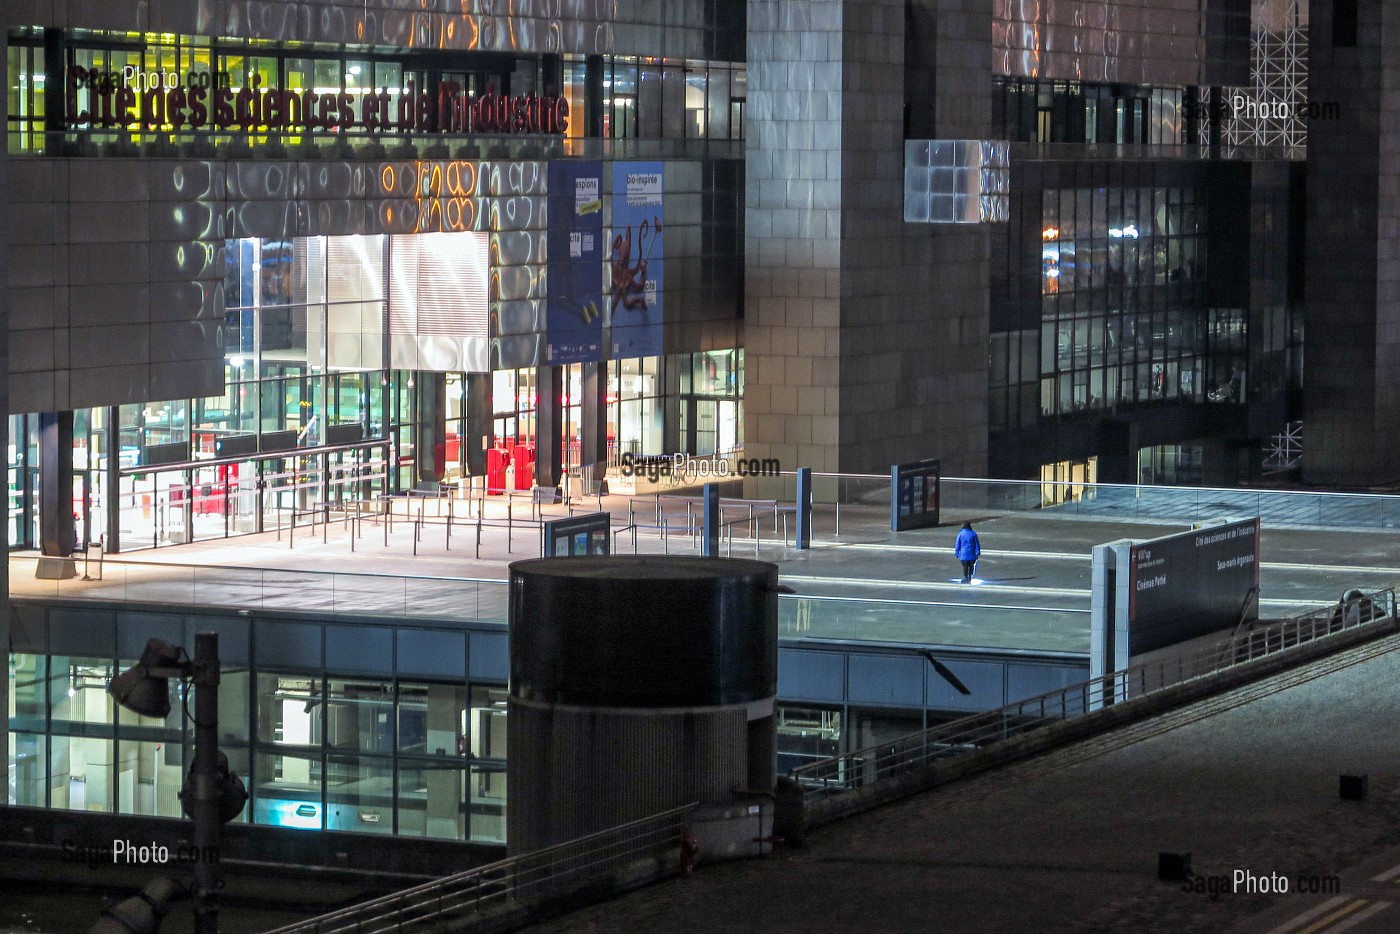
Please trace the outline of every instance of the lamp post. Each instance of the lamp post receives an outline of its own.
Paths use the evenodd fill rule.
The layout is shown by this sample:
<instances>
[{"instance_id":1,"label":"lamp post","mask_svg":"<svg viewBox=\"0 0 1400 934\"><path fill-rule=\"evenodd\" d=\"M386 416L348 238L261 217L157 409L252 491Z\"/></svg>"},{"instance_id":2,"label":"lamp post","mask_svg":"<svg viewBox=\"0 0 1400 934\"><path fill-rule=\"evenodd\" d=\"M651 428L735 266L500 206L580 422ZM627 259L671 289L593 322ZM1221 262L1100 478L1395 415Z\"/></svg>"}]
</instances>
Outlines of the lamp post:
<instances>
[{"instance_id":1,"label":"lamp post","mask_svg":"<svg viewBox=\"0 0 1400 934\"><path fill-rule=\"evenodd\" d=\"M113 678L107 688L117 703L141 715L164 718L170 713L168 679L174 677L197 686L194 705L195 751L191 770L180 793L183 808L194 824L193 840L197 856L192 893L195 903L195 934L217 934L219 871L219 849L222 824L241 813L248 795L240 779L229 771L226 758L218 751L218 688L220 677L217 633L200 631L195 638L195 655L192 661L180 647L150 638L138 664ZM155 932L160 924L158 915L149 930Z\"/></svg>"},{"instance_id":2,"label":"lamp post","mask_svg":"<svg viewBox=\"0 0 1400 934\"><path fill-rule=\"evenodd\" d=\"M193 785L193 794L187 799L182 788L182 800L194 824L194 845L200 858L195 866L195 934L217 934L219 869L218 860L222 823L219 819L220 787L218 737L218 687L220 679L217 633L200 631L195 638L193 682L197 688L194 709L195 733L195 754L189 778Z\"/></svg>"}]
</instances>

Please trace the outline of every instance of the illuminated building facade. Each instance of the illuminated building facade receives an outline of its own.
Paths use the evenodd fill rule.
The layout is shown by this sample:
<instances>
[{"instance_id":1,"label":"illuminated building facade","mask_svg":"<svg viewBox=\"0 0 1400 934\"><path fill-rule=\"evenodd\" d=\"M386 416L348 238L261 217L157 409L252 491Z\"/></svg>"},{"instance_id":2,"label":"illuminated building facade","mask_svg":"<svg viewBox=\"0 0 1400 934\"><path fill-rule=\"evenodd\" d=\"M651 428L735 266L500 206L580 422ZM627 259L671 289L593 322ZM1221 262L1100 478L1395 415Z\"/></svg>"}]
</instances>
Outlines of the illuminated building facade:
<instances>
[{"instance_id":1,"label":"illuminated building facade","mask_svg":"<svg viewBox=\"0 0 1400 934\"><path fill-rule=\"evenodd\" d=\"M745 90L742 21L703 3L663 29L643 3L632 14L609 3L514 7L505 14L403 13L307 3L274 18L229 3L219 15L174 2L163 12L88 17L8 8L9 148L15 182L16 264L24 272L12 281L13 413L54 412L59 433L72 432L75 535L65 528L67 510L41 509L43 415L11 416L9 541L14 548L104 538L111 551L262 531L296 508L486 474L489 451L507 454L513 470L497 487L555 486L585 463L601 471L623 454L714 453L743 445L739 229ZM556 215L578 208L577 242L548 246L551 173L556 173ZM593 186L587 200L562 191L577 176ZM47 485L67 488L62 470Z\"/></svg>"},{"instance_id":2,"label":"illuminated building facade","mask_svg":"<svg viewBox=\"0 0 1400 934\"><path fill-rule=\"evenodd\" d=\"M543 0L389 3L154 0L133 6L12 0L4 5L8 211L0 310L9 316L9 546L58 552L98 537L120 552L278 529L296 509L467 479L493 489L585 483L632 454L733 452L822 471L883 472L896 462L939 456L945 474L1046 480L1225 484L1256 478L1267 442L1304 416L1320 432L1305 479L1356 485L1398 473L1395 432L1384 431L1400 378L1389 353L1387 199L1376 115L1394 112L1390 60L1364 68L1356 59L1390 16L1379 0L1114 0L1053 5L996 0ZM488 739L503 675L463 647L449 691L433 667L367 672L352 685L321 655L289 671L256 659L237 688L250 720L238 738L255 777L311 775L282 745L320 744L322 776L338 763L368 782L431 784L443 795L494 788L433 735L471 719ZM68 701L140 645L118 629L101 654L52 640L20 652L37 713L15 736L96 736L121 754L120 714ZM782 713L812 755L924 723L928 710L885 711L862 725L846 706L810 698ZM430 811L391 819L430 834L494 839L498 814L450 818ZM335 749L336 717L398 720L409 745L365 726L367 749ZM1356 192L1373 192L1379 208L1351 211ZM125 807L119 782L103 806Z\"/></svg>"}]
</instances>

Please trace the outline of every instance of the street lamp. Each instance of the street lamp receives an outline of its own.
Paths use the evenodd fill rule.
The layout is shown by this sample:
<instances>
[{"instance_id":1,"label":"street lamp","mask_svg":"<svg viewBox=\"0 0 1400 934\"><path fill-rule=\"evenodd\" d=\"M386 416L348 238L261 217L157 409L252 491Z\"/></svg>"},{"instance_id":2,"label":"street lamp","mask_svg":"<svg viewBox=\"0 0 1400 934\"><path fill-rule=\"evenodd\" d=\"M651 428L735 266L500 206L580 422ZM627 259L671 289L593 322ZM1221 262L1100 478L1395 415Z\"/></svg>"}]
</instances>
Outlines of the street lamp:
<instances>
[{"instance_id":1,"label":"street lamp","mask_svg":"<svg viewBox=\"0 0 1400 934\"><path fill-rule=\"evenodd\" d=\"M219 873L218 866L221 824L240 814L249 797L241 780L229 771L227 759L218 749L218 688L220 677L217 633L200 632L195 635L195 655L192 661L181 648L154 638L149 640L137 665L111 679L108 690L118 704L144 716L165 718L170 711L168 679L174 677L198 687L194 704L195 752L191 770L180 793L182 808L194 823L193 841L198 857L194 870L195 934L217 934ZM110 926L114 918L132 932L157 932L166 902L180 893L178 884L159 885L170 880L155 880L138 896L116 905L88 934L121 930ZM130 905L140 926L131 926L117 911ZM147 907L133 904L144 901Z\"/></svg>"}]
</instances>

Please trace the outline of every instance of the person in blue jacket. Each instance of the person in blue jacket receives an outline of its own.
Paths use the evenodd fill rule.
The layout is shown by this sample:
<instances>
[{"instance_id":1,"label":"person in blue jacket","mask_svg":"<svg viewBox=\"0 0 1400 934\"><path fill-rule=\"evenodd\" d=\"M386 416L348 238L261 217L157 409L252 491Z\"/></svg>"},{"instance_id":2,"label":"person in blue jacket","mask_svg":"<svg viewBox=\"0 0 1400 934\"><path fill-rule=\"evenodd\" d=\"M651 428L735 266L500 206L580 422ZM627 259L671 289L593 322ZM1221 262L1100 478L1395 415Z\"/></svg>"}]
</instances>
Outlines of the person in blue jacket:
<instances>
[{"instance_id":1,"label":"person in blue jacket","mask_svg":"<svg viewBox=\"0 0 1400 934\"><path fill-rule=\"evenodd\" d=\"M979 538L969 522L964 522L957 536L955 544L955 555L961 561L963 574L963 583L971 583L977 562L980 556L981 551Z\"/></svg>"}]
</instances>

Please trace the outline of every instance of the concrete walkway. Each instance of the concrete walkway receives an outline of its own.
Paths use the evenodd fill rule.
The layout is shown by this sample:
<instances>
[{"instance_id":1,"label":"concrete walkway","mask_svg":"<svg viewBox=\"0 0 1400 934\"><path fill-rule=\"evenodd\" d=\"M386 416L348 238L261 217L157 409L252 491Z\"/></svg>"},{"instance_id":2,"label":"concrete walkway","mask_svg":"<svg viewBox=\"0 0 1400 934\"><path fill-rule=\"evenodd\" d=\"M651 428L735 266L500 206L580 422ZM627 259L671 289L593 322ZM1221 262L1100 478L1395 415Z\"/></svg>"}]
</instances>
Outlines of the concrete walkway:
<instances>
[{"instance_id":1,"label":"concrete walkway","mask_svg":"<svg viewBox=\"0 0 1400 934\"><path fill-rule=\"evenodd\" d=\"M892 534L885 511L871 507L844 507L840 536L834 534L834 512L824 517L813 549L799 552L774 532L772 514L756 513L762 534L732 540L733 554L779 563L783 581L805 599L784 598L779 630L784 637L859 640L1085 653L1088 649L1092 545L1124 538L1149 539L1186 529L1183 523L1132 521L1051 511L1002 513L985 517L951 509L939 528ZM343 520L320 526L129 553L109 559L104 583L34 581L31 566L12 561L12 594L87 596L165 602L275 607L398 616L505 621L505 579L510 561L539 555L539 529L519 522L532 514L528 503L517 503L508 529L504 503L489 504L478 560L475 521L458 502L449 544L445 506L429 501L421 530L400 516L391 526L364 520L356 533ZM1262 612L1275 619L1333 603L1349 587L1375 591L1400 580L1400 539L1391 533L1266 528L1262 535ZM950 543L964 518L975 521L984 549L976 586L964 586ZM666 542L652 529L639 531L639 552L695 554L690 535L670 535ZM628 500L607 496L617 532L626 524ZM674 529L685 524L685 506L678 500L667 505ZM614 538L619 553L632 551L629 529ZM565 517L564 508L547 507L546 518ZM226 572L226 568L257 569L261 574Z\"/></svg>"},{"instance_id":2,"label":"concrete walkway","mask_svg":"<svg viewBox=\"0 0 1400 934\"><path fill-rule=\"evenodd\" d=\"M1268 931L1336 896L1201 894L1156 879L1157 852L1166 849L1190 850L1200 876L1230 875L1235 869L1290 877L1340 875L1343 896L1367 902L1352 913L1373 909L1378 900L1349 867L1371 858L1364 871L1372 875L1399 862L1400 807L1400 697L1393 688L1400 675L1400 636L1392 636L1092 740L815 831L806 849L759 861L701 868L693 878L668 882L531 929L548 934L664 934L676 931L848 934L852 932L1171 932ZM1370 773L1371 797L1363 802L1338 801L1338 774L1352 770ZM1400 931L1400 908L1384 906L1369 921L1368 931ZM1292 931L1341 931L1331 923L1318 928L1299 923Z\"/></svg>"}]
</instances>

